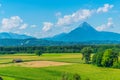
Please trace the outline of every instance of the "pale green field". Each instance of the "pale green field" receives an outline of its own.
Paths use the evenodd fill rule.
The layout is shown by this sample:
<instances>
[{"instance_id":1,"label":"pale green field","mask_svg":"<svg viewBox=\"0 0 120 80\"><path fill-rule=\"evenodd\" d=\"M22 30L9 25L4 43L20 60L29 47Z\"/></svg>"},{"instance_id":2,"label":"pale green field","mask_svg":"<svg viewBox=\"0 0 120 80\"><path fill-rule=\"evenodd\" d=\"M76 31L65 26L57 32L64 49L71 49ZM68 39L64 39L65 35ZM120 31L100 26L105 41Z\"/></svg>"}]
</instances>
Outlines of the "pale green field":
<instances>
[{"instance_id":1,"label":"pale green field","mask_svg":"<svg viewBox=\"0 0 120 80\"><path fill-rule=\"evenodd\" d=\"M119 77L120 71L119 69L105 68L96 67L96 66L89 64L83 64L83 61L81 59L81 54L45 54L39 57L35 55L21 54L17 54L15 55L0 55L0 77L1 75L4 79L5 80L61 80L61 77L64 72L68 73L68 74L70 78L69 80L73 80L72 78L75 73L79 74L82 78L82 80L86 80L88 77L91 80L120 80L120 75ZM61 66L44 67L40 68L21 67L16 65L15 67L13 63L11 63L12 59L16 59L14 58L20 58L24 60L25 61L41 60L56 61L62 62L75 63L73 64Z\"/></svg>"}]
</instances>

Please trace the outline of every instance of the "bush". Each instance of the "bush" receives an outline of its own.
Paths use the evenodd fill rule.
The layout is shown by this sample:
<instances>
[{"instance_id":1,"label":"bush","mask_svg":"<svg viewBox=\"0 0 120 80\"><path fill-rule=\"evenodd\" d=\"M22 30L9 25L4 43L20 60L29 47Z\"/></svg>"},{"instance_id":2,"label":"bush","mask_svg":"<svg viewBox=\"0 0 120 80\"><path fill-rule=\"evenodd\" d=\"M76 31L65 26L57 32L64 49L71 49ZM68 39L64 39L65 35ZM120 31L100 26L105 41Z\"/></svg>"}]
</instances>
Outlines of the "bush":
<instances>
[{"instance_id":1,"label":"bush","mask_svg":"<svg viewBox=\"0 0 120 80\"><path fill-rule=\"evenodd\" d=\"M118 62L118 53L112 50L112 49L109 49L105 50L105 51L103 55L101 64L105 67L112 67L115 62Z\"/></svg>"},{"instance_id":2,"label":"bush","mask_svg":"<svg viewBox=\"0 0 120 80\"><path fill-rule=\"evenodd\" d=\"M102 66L101 61L102 61L103 53L97 53L93 55L92 59L92 63L98 66Z\"/></svg>"},{"instance_id":3,"label":"bush","mask_svg":"<svg viewBox=\"0 0 120 80\"><path fill-rule=\"evenodd\" d=\"M115 62L112 67L115 68L120 69L120 62Z\"/></svg>"},{"instance_id":4,"label":"bush","mask_svg":"<svg viewBox=\"0 0 120 80\"><path fill-rule=\"evenodd\" d=\"M42 51L38 50L35 51L36 55L40 56L44 53Z\"/></svg>"},{"instance_id":5,"label":"bush","mask_svg":"<svg viewBox=\"0 0 120 80\"><path fill-rule=\"evenodd\" d=\"M0 76L0 80L3 80L2 76L1 78Z\"/></svg>"},{"instance_id":6,"label":"bush","mask_svg":"<svg viewBox=\"0 0 120 80\"><path fill-rule=\"evenodd\" d=\"M91 55L93 51L94 50L90 47L85 47L81 50L82 56L82 60L85 60L85 63L88 64L89 63L91 59Z\"/></svg>"},{"instance_id":7,"label":"bush","mask_svg":"<svg viewBox=\"0 0 120 80\"><path fill-rule=\"evenodd\" d=\"M68 80L68 78L69 78L67 73L63 73L62 78L62 80Z\"/></svg>"},{"instance_id":8,"label":"bush","mask_svg":"<svg viewBox=\"0 0 120 80\"><path fill-rule=\"evenodd\" d=\"M81 80L81 78L79 74L75 74L74 73L73 80Z\"/></svg>"},{"instance_id":9,"label":"bush","mask_svg":"<svg viewBox=\"0 0 120 80\"><path fill-rule=\"evenodd\" d=\"M119 66L120 63L118 63L118 59L119 55L117 51L113 51L113 49L107 49L102 53L97 53L93 55L92 59L92 63L98 66L105 67L115 67L120 68L120 64Z\"/></svg>"},{"instance_id":10,"label":"bush","mask_svg":"<svg viewBox=\"0 0 120 80\"><path fill-rule=\"evenodd\" d=\"M79 74L73 74L73 78L72 76L71 78L72 75L71 75L67 73L63 73L62 78L61 80L82 80Z\"/></svg>"},{"instance_id":11,"label":"bush","mask_svg":"<svg viewBox=\"0 0 120 80\"><path fill-rule=\"evenodd\" d=\"M87 80L91 80L88 78L84 79Z\"/></svg>"}]
</instances>

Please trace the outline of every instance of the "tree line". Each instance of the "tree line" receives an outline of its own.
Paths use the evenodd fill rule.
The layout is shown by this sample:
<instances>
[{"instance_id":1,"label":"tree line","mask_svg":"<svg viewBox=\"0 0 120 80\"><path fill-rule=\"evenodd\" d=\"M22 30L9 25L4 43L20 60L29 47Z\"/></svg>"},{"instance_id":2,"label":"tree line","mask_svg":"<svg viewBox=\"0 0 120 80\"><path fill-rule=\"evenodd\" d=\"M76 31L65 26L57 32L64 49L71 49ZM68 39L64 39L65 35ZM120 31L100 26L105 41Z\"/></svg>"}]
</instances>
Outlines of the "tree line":
<instances>
[{"instance_id":1,"label":"tree line","mask_svg":"<svg viewBox=\"0 0 120 80\"><path fill-rule=\"evenodd\" d=\"M99 51L94 54L92 55L94 56L90 55L93 53L93 50L91 47L84 47L81 51L83 57L82 60L84 60L86 64L87 64L91 63L100 67L107 67L120 68L119 55L119 50L118 49L110 48L112 49L107 49L103 51Z\"/></svg>"},{"instance_id":2,"label":"tree line","mask_svg":"<svg viewBox=\"0 0 120 80\"><path fill-rule=\"evenodd\" d=\"M93 53L102 52L107 49L112 49L120 51L120 45L74 45L70 46L27 46L23 47L25 46L19 47L15 46L17 47L0 47L0 54L8 54L23 53L30 53L30 54L34 53L34 52L39 50L40 51L43 53L80 53L83 48L86 47L91 47L93 49Z\"/></svg>"}]
</instances>

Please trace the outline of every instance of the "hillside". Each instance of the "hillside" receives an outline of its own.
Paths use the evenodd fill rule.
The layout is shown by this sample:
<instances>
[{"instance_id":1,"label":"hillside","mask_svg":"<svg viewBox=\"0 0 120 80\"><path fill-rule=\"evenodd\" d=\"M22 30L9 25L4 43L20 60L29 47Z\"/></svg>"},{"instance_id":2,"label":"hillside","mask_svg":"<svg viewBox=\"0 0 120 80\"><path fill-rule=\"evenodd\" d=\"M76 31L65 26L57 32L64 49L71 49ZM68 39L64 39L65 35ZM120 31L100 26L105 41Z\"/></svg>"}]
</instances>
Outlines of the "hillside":
<instances>
[{"instance_id":1,"label":"hillside","mask_svg":"<svg viewBox=\"0 0 120 80\"><path fill-rule=\"evenodd\" d=\"M3 32L1 33L0 34L0 39L23 39L34 38L31 36L24 35L13 33L7 32Z\"/></svg>"},{"instance_id":2,"label":"hillside","mask_svg":"<svg viewBox=\"0 0 120 80\"><path fill-rule=\"evenodd\" d=\"M86 22L84 22L75 29L68 33L63 33L55 36L51 38L49 38L49 40L58 41L73 42L81 42L96 41L108 41L106 40L111 41L120 41L120 34L111 32L99 31L96 30L90 25Z\"/></svg>"}]
</instances>

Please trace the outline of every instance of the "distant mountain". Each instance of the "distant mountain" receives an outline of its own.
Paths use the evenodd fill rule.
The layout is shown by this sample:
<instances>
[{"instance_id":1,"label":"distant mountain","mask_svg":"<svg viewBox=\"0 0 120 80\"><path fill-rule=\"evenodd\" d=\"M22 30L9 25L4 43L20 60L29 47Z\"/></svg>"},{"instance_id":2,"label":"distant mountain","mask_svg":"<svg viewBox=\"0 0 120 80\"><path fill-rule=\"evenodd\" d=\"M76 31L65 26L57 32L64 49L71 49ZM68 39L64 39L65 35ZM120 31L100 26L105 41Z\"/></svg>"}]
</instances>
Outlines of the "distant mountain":
<instances>
[{"instance_id":1,"label":"distant mountain","mask_svg":"<svg viewBox=\"0 0 120 80\"><path fill-rule=\"evenodd\" d=\"M68 33L63 33L55 36L51 38L37 39L33 37L25 35L21 35L13 33L0 33L0 46L66 46L73 45L86 44L84 45L88 44L86 45L91 44L120 44L120 34L111 32L99 31L95 30L92 26L85 22L84 22L75 29Z\"/></svg>"},{"instance_id":2,"label":"distant mountain","mask_svg":"<svg viewBox=\"0 0 120 80\"><path fill-rule=\"evenodd\" d=\"M84 45L88 45L91 44L89 45L96 44L120 44L120 41L94 41L80 42L69 42L57 41L53 41L41 39L30 38L28 39L0 39L0 48L2 46L6 46L4 47L9 46L65 46L76 45L80 45L80 44Z\"/></svg>"},{"instance_id":3,"label":"distant mountain","mask_svg":"<svg viewBox=\"0 0 120 80\"><path fill-rule=\"evenodd\" d=\"M0 39L24 39L33 38L33 37L25 35L15 34L17 33L11 33L4 32L0 33Z\"/></svg>"},{"instance_id":4,"label":"distant mountain","mask_svg":"<svg viewBox=\"0 0 120 80\"><path fill-rule=\"evenodd\" d=\"M108 41L106 40L111 41L120 41L120 34L111 32L99 31L96 30L90 25L86 22L84 22L75 29L68 33L64 33L59 35L57 35L51 38L49 38L49 40L56 41L73 42L82 42L97 41Z\"/></svg>"},{"instance_id":5,"label":"distant mountain","mask_svg":"<svg viewBox=\"0 0 120 80\"><path fill-rule=\"evenodd\" d=\"M30 38L28 39L0 39L0 47L3 46L57 46L70 45L75 45L79 43L68 42L54 41L47 40L41 39Z\"/></svg>"}]
</instances>

